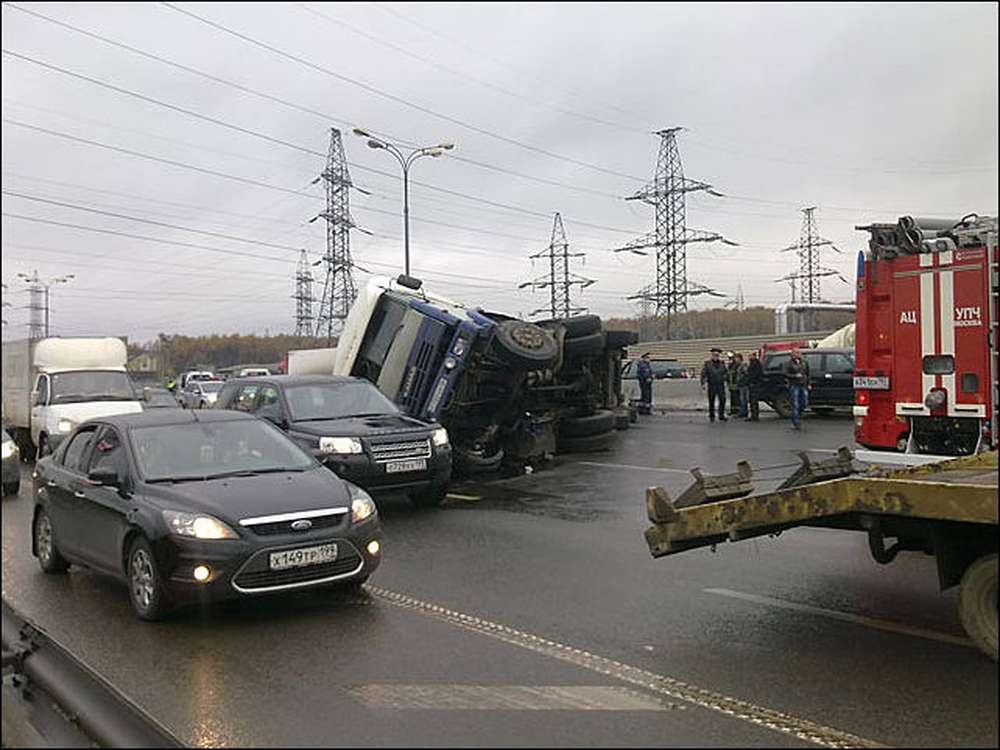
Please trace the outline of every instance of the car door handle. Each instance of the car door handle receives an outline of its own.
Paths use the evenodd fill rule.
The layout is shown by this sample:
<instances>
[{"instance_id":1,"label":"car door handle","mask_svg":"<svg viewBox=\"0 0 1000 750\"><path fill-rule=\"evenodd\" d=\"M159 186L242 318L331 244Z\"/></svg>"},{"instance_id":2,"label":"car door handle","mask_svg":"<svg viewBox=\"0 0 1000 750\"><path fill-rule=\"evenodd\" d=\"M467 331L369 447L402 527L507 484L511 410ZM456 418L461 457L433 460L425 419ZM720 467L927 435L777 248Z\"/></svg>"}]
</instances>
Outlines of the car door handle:
<instances>
[{"instance_id":1,"label":"car door handle","mask_svg":"<svg viewBox=\"0 0 1000 750\"><path fill-rule=\"evenodd\" d=\"M57 482L53 479L49 479L46 483L48 487L53 487L57 486Z\"/></svg>"},{"instance_id":2,"label":"car door handle","mask_svg":"<svg viewBox=\"0 0 1000 750\"><path fill-rule=\"evenodd\" d=\"M75 497L81 499L85 499L87 494L83 491L81 490L77 490L73 493Z\"/></svg>"}]
</instances>

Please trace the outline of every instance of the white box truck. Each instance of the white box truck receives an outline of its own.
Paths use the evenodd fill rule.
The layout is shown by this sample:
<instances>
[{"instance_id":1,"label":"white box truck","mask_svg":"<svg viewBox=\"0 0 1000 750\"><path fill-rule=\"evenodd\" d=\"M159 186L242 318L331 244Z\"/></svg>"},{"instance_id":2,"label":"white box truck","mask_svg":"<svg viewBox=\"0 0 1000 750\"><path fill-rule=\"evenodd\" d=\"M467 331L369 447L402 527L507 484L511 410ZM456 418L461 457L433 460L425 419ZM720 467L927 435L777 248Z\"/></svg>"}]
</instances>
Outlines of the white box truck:
<instances>
[{"instance_id":1,"label":"white box truck","mask_svg":"<svg viewBox=\"0 0 1000 750\"><path fill-rule=\"evenodd\" d=\"M289 351L287 357L287 374L291 375L314 374L323 374L328 375L333 373L336 351L335 347L294 350Z\"/></svg>"},{"instance_id":2,"label":"white box truck","mask_svg":"<svg viewBox=\"0 0 1000 750\"><path fill-rule=\"evenodd\" d=\"M142 408L126 371L127 352L125 343L119 338L50 337L41 339L3 342L2 351L2 401L3 417L23 455L30 460L36 453L44 455L54 450L65 436L81 422L93 418L117 414L139 412Z\"/></svg>"}]
</instances>

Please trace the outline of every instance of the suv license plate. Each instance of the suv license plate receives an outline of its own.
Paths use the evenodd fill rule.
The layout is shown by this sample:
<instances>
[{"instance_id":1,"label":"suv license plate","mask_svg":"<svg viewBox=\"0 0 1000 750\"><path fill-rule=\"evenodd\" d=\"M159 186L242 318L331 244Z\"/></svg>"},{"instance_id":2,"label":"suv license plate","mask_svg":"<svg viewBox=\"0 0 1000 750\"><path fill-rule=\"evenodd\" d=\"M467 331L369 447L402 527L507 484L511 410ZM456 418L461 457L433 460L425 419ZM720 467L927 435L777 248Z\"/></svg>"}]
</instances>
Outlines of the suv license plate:
<instances>
[{"instance_id":1,"label":"suv license plate","mask_svg":"<svg viewBox=\"0 0 1000 750\"><path fill-rule=\"evenodd\" d=\"M269 558L269 566L271 570L280 570L313 565L331 562L337 559L337 545L333 543L322 545L270 553Z\"/></svg>"},{"instance_id":2,"label":"suv license plate","mask_svg":"<svg viewBox=\"0 0 1000 750\"><path fill-rule=\"evenodd\" d=\"M427 464L426 459L417 459L413 460L395 461L386 463L386 473L397 473L417 471L422 471L427 469Z\"/></svg>"},{"instance_id":3,"label":"suv license plate","mask_svg":"<svg viewBox=\"0 0 1000 750\"><path fill-rule=\"evenodd\" d=\"M854 376L853 381L853 387L856 389L866 389L889 390L889 376Z\"/></svg>"}]
</instances>

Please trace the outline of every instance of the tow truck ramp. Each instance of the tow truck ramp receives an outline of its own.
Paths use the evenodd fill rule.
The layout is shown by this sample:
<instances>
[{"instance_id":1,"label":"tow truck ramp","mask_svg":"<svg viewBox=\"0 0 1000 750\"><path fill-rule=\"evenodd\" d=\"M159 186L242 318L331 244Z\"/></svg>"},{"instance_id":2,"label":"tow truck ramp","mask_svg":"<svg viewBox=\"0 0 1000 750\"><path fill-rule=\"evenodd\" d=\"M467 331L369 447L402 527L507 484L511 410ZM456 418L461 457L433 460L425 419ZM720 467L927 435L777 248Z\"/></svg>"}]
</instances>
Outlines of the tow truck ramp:
<instances>
[{"instance_id":1,"label":"tow truck ramp","mask_svg":"<svg viewBox=\"0 0 1000 750\"><path fill-rule=\"evenodd\" d=\"M775 490L754 495L753 467L741 461L735 473L709 477L694 468L694 483L674 499L661 487L650 487L646 493L647 514L652 524L644 533L652 557L663 557L696 548L769 535L802 525L867 532L872 555L879 563L890 563L901 550L921 551L936 556L941 589L960 584L959 613L964 627L979 647L997 660L997 635L998 464L996 451L900 469L858 468L852 451L842 447L833 458L817 462L800 452L801 466ZM886 538L897 539L887 548Z\"/></svg>"}]
</instances>

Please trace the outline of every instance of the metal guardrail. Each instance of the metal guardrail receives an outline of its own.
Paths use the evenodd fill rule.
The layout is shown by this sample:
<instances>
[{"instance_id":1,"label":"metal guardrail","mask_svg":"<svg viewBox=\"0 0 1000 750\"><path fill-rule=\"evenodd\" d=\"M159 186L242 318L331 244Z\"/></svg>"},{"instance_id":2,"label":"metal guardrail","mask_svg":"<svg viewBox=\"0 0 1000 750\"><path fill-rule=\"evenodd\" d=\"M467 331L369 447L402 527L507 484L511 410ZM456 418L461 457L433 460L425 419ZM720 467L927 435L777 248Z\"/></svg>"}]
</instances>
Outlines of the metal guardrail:
<instances>
[{"instance_id":1,"label":"metal guardrail","mask_svg":"<svg viewBox=\"0 0 1000 750\"><path fill-rule=\"evenodd\" d=\"M2 602L2 631L3 667L26 679L26 689L33 684L48 694L88 737L101 747L133 747L137 748L184 747L176 737L95 672L73 656L49 635L14 612L7 601Z\"/></svg>"}]
</instances>

